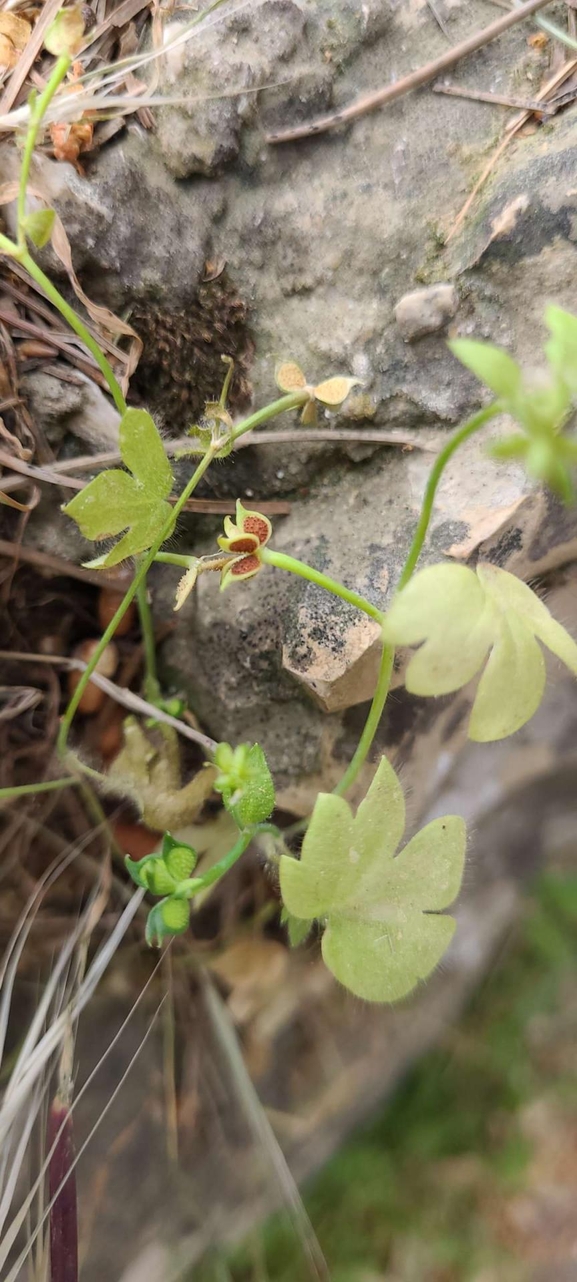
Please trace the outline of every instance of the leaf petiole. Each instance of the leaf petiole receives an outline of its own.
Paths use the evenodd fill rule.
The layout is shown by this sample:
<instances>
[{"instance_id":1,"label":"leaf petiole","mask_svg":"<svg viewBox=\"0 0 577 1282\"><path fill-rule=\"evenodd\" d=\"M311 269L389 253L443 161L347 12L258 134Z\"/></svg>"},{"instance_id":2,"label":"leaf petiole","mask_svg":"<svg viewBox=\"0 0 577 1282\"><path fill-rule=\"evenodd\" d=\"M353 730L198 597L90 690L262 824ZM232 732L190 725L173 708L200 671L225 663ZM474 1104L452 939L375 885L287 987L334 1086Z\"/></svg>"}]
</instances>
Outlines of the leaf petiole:
<instances>
[{"instance_id":1,"label":"leaf petiole","mask_svg":"<svg viewBox=\"0 0 577 1282\"><path fill-rule=\"evenodd\" d=\"M250 830L241 832L234 846L225 856L202 875L182 881L179 885L177 893L179 897L190 899L196 894L214 884L235 864L247 848L257 830L251 828Z\"/></svg>"},{"instance_id":2,"label":"leaf petiole","mask_svg":"<svg viewBox=\"0 0 577 1282\"><path fill-rule=\"evenodd\" d=\"M294 574L321 587L360 610L380 624L384 617L383 612L359 594L347 588L332 578L287 554L277 552L268 547L262 547L259 551L259 556L262 562Z\"/></svg>"}]
</instances>

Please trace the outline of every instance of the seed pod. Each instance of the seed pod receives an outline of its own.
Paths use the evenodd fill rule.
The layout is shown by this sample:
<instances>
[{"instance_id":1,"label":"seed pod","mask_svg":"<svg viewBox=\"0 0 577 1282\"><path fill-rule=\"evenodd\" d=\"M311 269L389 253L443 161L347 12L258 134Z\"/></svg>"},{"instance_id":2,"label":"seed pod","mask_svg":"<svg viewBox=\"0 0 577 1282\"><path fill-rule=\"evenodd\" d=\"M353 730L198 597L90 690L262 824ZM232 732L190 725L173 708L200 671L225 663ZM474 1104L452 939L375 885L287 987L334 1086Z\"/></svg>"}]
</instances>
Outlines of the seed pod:
<instances>
[{"instance_id":1,"label":"seed pod","mask_svg":"<svg viewBox=\"0 0 577 1282\"><path fill-rule=\"evenodd\" d=\"M94 682L89 682L82 696L77 710L86 715L92 715L102 707L106 696L104 692ZM96 666L96 671L109 678L113 677L118 665L118 652L115 645L111 642L105 649ZM88 663L100 641L90 639L83 642L75 648L72 656L81 659L84 663ZM82 676L81 672L73 670L68 675L68 689L70 697L74 692Z\"/></svg>"},{"instance_id":2,"label":"seed pod","mask_svg":"<svg viewBox=\"0 0 577 1282\"><path fill-rule=\"evenodd\" d=\"M175 846L165 855L164 860L166 866L174 880L177 882L187 879L190 875L197 861L196 853L189 847L183 846Z\"/></svg>"},{"instance_id":3,"label":"seed pod","mask_svg":"<svg viewBox=\"0 0 577 1282\"><path fill-rule=\"evenodd\" d=\"M175 934L184 932L188 926L190 914L190 906L189 901L182 899L170 898L160 905L163 922L167 933Z\"/></svg>"}]
</instances>

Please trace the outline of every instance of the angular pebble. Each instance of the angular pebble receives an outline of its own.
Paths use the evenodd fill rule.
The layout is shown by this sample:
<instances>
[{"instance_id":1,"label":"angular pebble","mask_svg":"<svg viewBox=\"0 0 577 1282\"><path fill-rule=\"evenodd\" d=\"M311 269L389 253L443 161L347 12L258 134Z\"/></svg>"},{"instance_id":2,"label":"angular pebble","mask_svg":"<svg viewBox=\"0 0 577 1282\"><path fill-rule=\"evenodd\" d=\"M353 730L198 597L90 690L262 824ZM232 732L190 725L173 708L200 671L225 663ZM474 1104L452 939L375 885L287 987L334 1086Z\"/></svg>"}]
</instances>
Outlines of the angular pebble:
<instances>
[{"instance_id":1,"label":"angular pebble","mask_svg":"<svg viewBox=\"0 0 577 1282\"><path fill-rule=\"evenodd\" d=\"M459 303L458 293L453 285L446 283L423 288L404 295L397 304L395 310L395 317L403 338L407 341L413 340L443 328L456 313Z\"/></svg>"}]
</instances>

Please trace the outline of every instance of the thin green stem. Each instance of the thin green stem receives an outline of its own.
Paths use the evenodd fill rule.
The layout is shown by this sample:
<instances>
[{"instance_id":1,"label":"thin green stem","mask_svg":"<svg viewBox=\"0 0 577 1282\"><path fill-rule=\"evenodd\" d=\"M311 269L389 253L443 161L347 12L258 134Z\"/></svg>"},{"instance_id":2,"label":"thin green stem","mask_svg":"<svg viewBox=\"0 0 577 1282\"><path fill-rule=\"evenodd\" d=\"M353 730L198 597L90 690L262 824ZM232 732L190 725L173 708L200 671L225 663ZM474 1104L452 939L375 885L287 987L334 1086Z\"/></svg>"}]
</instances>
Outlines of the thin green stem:
<instances>
[{"instance_id":1,"label":"thin green stem","mask_svg":"<svg viewBox=\"0 0 577 1282\"><path fill-rule=\"evenodd\" d=\"M135 576L123 599L101 638L90 660L79 681L62 719L57 744L60 757L65 754L69 731L83 693L100 657L113 637L117 627L137 593L141 584L145 582L147 573L162 544L172 533L174 524L185 504L214 458L214 451L211 447L202 459L176 502L172 514L151 549L146 553L137 569Z\"/></svg>"},{"instance_id":2,"label":"thin green stem","mask_svg":"<svg viewBox=\"0 0 577 1282\"><path fill-rule=\"evenodd\" d=\"M435 497L444 470L458 448L500 411L500 405L495 402L477 413L455 432L438 456L431 470L416 531L399 580L397 591L406 586L415 570L428 530ZM383 647L377 684L364 728L355 753L348 768L334 791L340 796L354 783L371 749L385 705L388 694L394 658L394 648L385 643Z\"/></svg>"},{"instance_id":3,"label":"thin green stem","mask_svg":"<svg viewBox=\"0 0 577 1282\"><path fill-rule=\"evenodd\" d=\"M160 697L160 688L157 676L156 651L154 628L148 593L146 575L138 585L136 595L144 651L145 669L144 690L146 699L153 704Z\"/></svg>"},{"instance_id":4,"label":"thin green stem","mask_svg":"<svg viewBox=\"0 0 577 1282\"><path fill-rule=\"evenodd\" d=\"M240 832L239 837L233 848L217 863L207 870L204 875L181 882L178 888L179 897L190 898L219 880L238 860L247 848L254 834L253 830Z\"/></svg>"},{"instance_id":5,"label":"thin green stem","mask_svg":"<svg viewBox=\"0 0 577 1282\"><path fill-rule=\"evenodd\" d=\"M191 563L197 559L190 555L166 553L160 552L156 554L154 559L156 563L159 563L171 565L186 569L191 568Z\"/></svg>"},{"instance_id":6,"label":"thin green stem","mask_svg":"<svg viewBox=\"0 0 577 1282\"><path fill-rule=\"evenodd\" d=\"M4 235L0 233L0 253L20 261L21 256L21 252L17 244Z\"/></svg>"},{"instance_id":7,"label":"thin green stem","mask_svg":"<svg viewBox=\"0 0 577 1282\"><path fill-rule=\"evenodd\" d=\"M69 54L61 54L57 60L47 83L41 94L35 97L32 103L29 122L25 142L20 173L17 212L17 227L18 243L21 250L26 251L26 232L25 228L26 210L26 196L31 164L39 129L49 105L68 71L72 60Z\"/></svg>"},{"instance_id":8,"label":"thin green stem","mask_svg":"<svg viewBox=\"0 0 577 1282\"><path fill-rule=\"evenodd\" d=\"M359 594L347 588L323 573L289 555L277 552L270 548L264 546L259 553L260 559L268 564L287 571L316 584L360 610L381 624L384 617L383 612Z\"/></svg>"},{"instance_id":9,"label":"thin green stem","mask_svg":"<svg viewBox=\"0 0 577 1282\"><path fill-rule=\"evenodd\" d=\"M454 433L437 457L431 471L424 495L420 516L412 543L397 585L397 592L404 588L412 576L420 555L427 534L437 490L444 470L457 449L491 419L502 411L499 402L494 402L475 415Z\"/></svg>"},{"instance_id":10,"label":"thin green stem","mask_svg":"<svg viewBox=\"0 0 577 1282\"><path fill-rule=\"evenodd\" d=\"M222 356L221 359L228 366L221 393L219 400L219 405L222 410L226 410L226 405L231 382L234 370L234 362L231 357L226 356Z\"/></svg>"},{"instance_id":11,"label":"thin green stem","mask_svg":"<svg viewBox=\"0 0 577 1282\"><path fill-rule=\"evenodd\" d=\"M365 761L370 750L382 716L389 691L390 682L394 659L394 647L384 644L382 651L377 684L367 719L353 757L346 771L334 791L338 795L343 795L355 781L361 768Z\"/></svg>"},{"instance_id":12,"label":"thin green stem","mask_svg":"<svg viewBox=\"0 0 577 1282\"><path fill-rule=\"evenodd\" d=\"M159 554L161 546L173 531L174 524L197 485L218 452L218 442L207 450L175 504L172 514L155 542L144 556L136 571L135 576L123 599L101 638L81 678L62 718L57 744L60 757L65 754L69 731L83 693L102 653L114 635L117 627L146 577L149 568ZM238 436L249 430L258 423L303 403L303 393L296 393L278 400L239 424L236 430ZM33 274L52 299L56 293L57 306L64 303L35 263L30 258ZM78 333L78 326L83 327L69 308L72 323ZM99 353L102 361L106 359ZM162 554L166 557L172 554Z\"/></svg>"},{"instance_id":13,"label":"thin green stem","mask_svg":"<svg viewBox=\"0 0 577 1282\"><path fill-rule=\"evenodd\" d=\"M124 396L112 368L96 341L74 310L66 301L27 251L18 254L18 260L29 274L40 286L46 295L92 354L106 381L115 404L120 414L125 415L127 407Z\"/></svg>"},{"instance_id":14,"label":"thin green stem","mask_svg":"<svg viewBox=\"0 0 577 1282\"><path fill-rule=\"evenodd\" d=\"M44 793L63 789L71 786L78 785L80 781L78 776L70 776L59 779L4 788L0 789L0 800L7 800L37 793Z\"/></svg>"},{"instance_id":15,"label":"thin green stem","mask_svg":"<svg viewBox=\"0 0 577 1282\"><path fill-rule=\"evenodd\" d=\"M294 409L302 407L310 398L310 394L303 391L298 391L286 395L253 414L236 426L230 437L231 444L241 436L282 413Z\"/></svg>"}]
</instances>

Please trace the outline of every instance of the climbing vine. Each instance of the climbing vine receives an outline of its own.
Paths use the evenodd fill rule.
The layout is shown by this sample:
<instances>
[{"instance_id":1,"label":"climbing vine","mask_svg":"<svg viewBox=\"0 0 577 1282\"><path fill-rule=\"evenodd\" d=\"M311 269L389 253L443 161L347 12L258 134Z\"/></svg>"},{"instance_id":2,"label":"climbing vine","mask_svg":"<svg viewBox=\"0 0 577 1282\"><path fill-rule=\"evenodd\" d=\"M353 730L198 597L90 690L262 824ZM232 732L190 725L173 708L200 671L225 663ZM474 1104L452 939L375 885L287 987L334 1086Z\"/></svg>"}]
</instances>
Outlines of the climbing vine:
<instances>
[{"instance_id":1,"label":"climbing vine","mask_svg":"<svg viewBox=\"0 0 577 1282\"><path fill-rule=\"evenodd\" d=\"M536 712L545 688L544 645L577 676L577 645L526 583L486 562L473 569L445 562L417 571L442 474L461 445L499 414L507 413L519 427L490 446L495 459L518 459L532 479L545 484L567 503L573 502L577 441L567 432L577 395L577 318L553 306L546 310L548 375L540 380L527 376L509 354L490 345L461 339L450 344L454 355L486 385L494 399L453 434L433 464L410 549L390 605L384 608L310 566L274 548L274 531L266 515L237 503L235 520L227 518L213 554L201 557L163 550L186 503L214 461L229 454L240 436L288 411L298 411L304 424L315 422L318 405L336 411L357 381L339 374L312 385L295 362L287 360L275 371L279 396L237 424L226 407L232 368L229 360L219 401L207 403L201 422L190 429L191 475L172 506L169 501L175 481L156 423L145 410L128 408L111 366L81 320L44 275L29 250L50 240L55 211L27 212L26 192L33 150L48 106L68 72L83 35L78 10L63 10L46 37L46 47L58 57L48 85L32 102L22 163L15 240L0 235L0 251L29 272L94 355L121 416L119 442L123 467L101 472L62 509L88 539L107 546L89 565L97 570L134 558L134 577L79 680L61 722L57 751L68 775L54 787L89 773L101 786L130 796L153 827L167 828L158 852L126 865L132 879L154 899L145 935L152 946L188 929L191 900L222 878L256 838L278 874L283 913L292 944L299 943L318 922L325 963L343 985L367 1001L394 1001L405 996L438 965L452 938L456 921L445 912L460 892L467 834L461 817L449 815L430 822L397 854L406 822L402 790L391 764L383 757L355 816L344 797L368 757L387 698L396 648L416 648L406 668L406 690L430 698L456 691L480 676L467 731L472 739L485 743L511 735ZM250 591L250 580L259 573L290 573L309 581L368 615L382 628L382 659L370 711L355 754L333 794L319 794L307 824L299 856L289 849L273 821L276 789L263 751L259 744L218 744L199 734L208 761L203 771L183 785L175 764L175 742L165 726L166 759L155 772L147 763L148 740L138 721L126 721L124 749L106 776L89 768L69 742L77 708L101 657L135 597L140 605L144 632L150 635L145 579L154 562L183 569L174 606L179 610L202 573L219 573L222 591ZM217 865L197 874L197 852L171 834L214 788L239 830L236 841ZM148 692L160 711L164 708L154 672L149 672Z\"/></svg>"}]
</instances>

